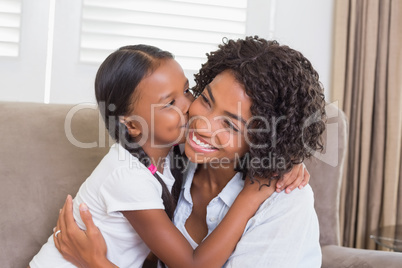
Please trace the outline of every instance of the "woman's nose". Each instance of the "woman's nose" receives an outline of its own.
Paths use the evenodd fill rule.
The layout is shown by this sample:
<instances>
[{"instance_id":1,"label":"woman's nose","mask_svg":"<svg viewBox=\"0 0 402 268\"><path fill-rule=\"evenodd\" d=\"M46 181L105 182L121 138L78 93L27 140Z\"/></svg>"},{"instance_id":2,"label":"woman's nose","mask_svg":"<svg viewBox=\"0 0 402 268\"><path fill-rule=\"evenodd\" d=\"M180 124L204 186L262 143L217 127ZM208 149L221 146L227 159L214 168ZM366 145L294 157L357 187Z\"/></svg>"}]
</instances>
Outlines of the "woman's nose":
<instances>
[{"instance_id":1,"label":"woman's nose","mask_svg":"<svg viewBox=\"0 0 402 268\"><path fill-rule=\"evenodd\" d=\"M205 137L209 137L214 136L214 133L218 133L221 132L222 126L218 123L219 120L215 120L216 116L212 114L203 114L205 115L200 115L194 116L189 120L191 121L195 121L193 125L195 129L200 135L204 135Z\"/></svg>"}]
</instances>

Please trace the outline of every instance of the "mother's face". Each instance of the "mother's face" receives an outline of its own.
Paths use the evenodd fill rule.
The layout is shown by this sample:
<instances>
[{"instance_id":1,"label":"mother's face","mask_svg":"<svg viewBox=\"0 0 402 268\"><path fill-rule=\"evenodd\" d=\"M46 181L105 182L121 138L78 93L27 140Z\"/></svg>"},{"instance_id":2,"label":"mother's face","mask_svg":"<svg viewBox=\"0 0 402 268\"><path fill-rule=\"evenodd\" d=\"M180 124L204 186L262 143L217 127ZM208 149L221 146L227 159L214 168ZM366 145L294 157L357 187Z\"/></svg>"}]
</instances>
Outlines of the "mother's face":
<instances>
[{"instance_id":1,"label":"mother's face","mask_svg":"<svg viewBox=\"0 0 402 268\"><path fill-rule=\"evenodd\" d=\"M224 71L215 77L212 82L208 85L197 99L191 105L189 111L189 130L185 145L185 152L191 161L197 163L205 163L215 161L227 164L234 163L235 159L243 156L249 149L246 139L246 123L251 117L251 100L246 94L241 84L237 82L233 74L229 71Z\"/></svg>"}]
</instances>

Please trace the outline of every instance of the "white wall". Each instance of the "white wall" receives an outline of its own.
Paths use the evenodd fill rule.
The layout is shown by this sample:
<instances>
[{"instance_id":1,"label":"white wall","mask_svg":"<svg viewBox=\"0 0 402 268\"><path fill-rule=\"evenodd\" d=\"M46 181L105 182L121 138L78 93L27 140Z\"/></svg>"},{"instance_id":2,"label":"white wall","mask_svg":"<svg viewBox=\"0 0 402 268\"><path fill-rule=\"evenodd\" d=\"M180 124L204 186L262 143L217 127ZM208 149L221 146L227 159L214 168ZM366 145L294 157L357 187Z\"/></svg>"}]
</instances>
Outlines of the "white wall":
<instances>
[{"instance_id":1,"label":"white wall","mask_svg":"<svg viewBox=\"0 0 402 268\"><path fill-rule=\"evenodd\" d=\"M255 1L249 1L253 8L248 15L253 20L252 29L248 29L248 34L257 34L264 38L275 39L282 44L285 44L303 53L311 62L313 66L320 75L320 80L323 84L327 101L330 101L330 91L332 64L333 23L334 7L334 0L259 0ZM252 14L259 14L255 11L262 7L269 10L261 17L256 17Z\"/></svg>"},{"instance_id":2,"label":"white wall","mask_svg":"<svg viewBox=\"0 0 402 268\"><path fill-rule=\"evenodd\" d=\"M93 89L93 82L98 65L80 63L78 54L79 36L75 33L79 32L81 11L81 0L28 0L23 0L23 10L20 57L16 59L0 57L0 101L20 101L64 103L94 102ZM309 59L320 75L328 101L331 75L332 35L334 0L248 0L247 26L246 35L257 35L269 39L275 39L300 51ZM54 38L50 44L47 39L49 15L49 4L53 1L55 5L55 11ZM48 52L53 50L53 60L51 64L51 75L46 77L46 63ZM49 82L50 94L45 93L45 81Z\"/></svg>"}]
</instances>

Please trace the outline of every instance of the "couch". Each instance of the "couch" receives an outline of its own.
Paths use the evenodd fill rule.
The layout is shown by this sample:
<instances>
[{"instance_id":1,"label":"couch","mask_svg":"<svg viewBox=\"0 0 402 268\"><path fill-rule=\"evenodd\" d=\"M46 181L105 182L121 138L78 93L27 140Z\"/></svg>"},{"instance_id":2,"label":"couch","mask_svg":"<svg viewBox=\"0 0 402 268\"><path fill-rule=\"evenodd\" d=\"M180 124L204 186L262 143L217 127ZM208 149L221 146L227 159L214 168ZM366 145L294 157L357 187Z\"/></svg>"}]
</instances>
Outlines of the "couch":
<instances>
[{"instance_id":1,"label":"couch","mask_svg":"<svg viewBox=\"0 0 402 268\"><path fill-rule=\"evenodd\" d=\"M58 212L68 194L75 195L80 185L87 177L106 153L112 143L105 131L103 124L95 105L73 105L0 102L0 135L2 144L0 158L0 208L1 213L0 224L0 268L18 268L27 267L28 263L46 241L56 223ZM337 141L338 153L329 153L330 159L325 153L306 163L312 176L310 181L316 196L316 208L320 223L321 233L320 241L323 253L323 267L402 267L402 254L379 251L354 249L341 247L339 241L339 223L338 214L341 177L346 145L346 121L343 113L334 107L330 108L329 113L332 117L328 121L339 134L335 136L324 134L330 138L330 143ZM334 154L339 159L333 160ZM337 162L336 166L332 161Z\"/></svg>"}]
</instances>

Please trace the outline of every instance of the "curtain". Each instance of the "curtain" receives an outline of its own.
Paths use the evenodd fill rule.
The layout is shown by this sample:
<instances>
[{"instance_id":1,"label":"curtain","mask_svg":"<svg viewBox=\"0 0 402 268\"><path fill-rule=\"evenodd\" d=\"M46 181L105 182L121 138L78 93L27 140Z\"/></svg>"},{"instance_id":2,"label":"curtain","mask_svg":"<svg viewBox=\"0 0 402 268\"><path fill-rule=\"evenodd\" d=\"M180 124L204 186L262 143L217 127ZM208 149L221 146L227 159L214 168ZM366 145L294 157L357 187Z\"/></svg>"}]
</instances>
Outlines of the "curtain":
<instances>
[{"instance_id":1,"label":"curtain","mask_svg":"<svg viewBox=\"0 0 402 268\"><path fill-rule=\"evenodd\" d=\"M332 101L338 101L340 108L344 110L349 122L349 140L347 157L341 196L340 221L342 242L344 246L373 249L379 248L370 237L379 227L402 224L402 0L336 0L335 4L334 41L332 96Z\"/></svg>"}]
</instances>

